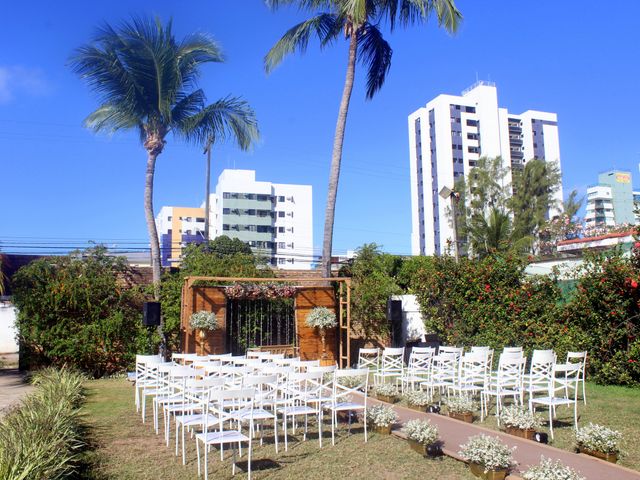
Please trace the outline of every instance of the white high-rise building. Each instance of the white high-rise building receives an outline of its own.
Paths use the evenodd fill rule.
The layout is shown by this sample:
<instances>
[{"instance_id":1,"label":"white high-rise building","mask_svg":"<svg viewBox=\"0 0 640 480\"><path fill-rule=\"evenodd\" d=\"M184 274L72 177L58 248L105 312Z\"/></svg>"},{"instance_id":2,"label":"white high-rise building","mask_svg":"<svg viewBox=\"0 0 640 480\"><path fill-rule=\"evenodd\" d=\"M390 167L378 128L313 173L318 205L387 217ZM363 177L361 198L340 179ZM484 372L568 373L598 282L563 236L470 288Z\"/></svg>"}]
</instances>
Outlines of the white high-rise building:
<instances>
[{"instance_id":1,"label":"white high-rise building","mask_svg":"<svg viewBox=\"0 0 640 480\"><path fill-rule=\"evenodd\" d=\"M273 267L284 269L311 269L316 261L314 256L313 237L312 185L282 184L256 181L255 171L225 169L219 177L215 190L210 196L210 239L224 235L244 241L258 254L266 256ZM198 210L176 207L163 207L156 219L163 252L163 264L174 264L179 261L182 243L193 241L203 241L204 221L204 202Z\"/></svg>"},{"instance_id":2,"label":"white high-rise building","mask_svg":"<svg viewBox=\"0 0 640 480\"><path fill-rule=\"evenodd\" d=\"M479 81L458 96L442 94L408 116L412 212L412 254L417 255L439 255L445 253L448 245L454 242L453 228L450 218L450 201L440 197L439 192L444 187L453 188L456 181L461 177L466 177L481 157L501 157L508 172L504 179L504 187L511 193L512 171L523 168L527 161L536 158L556 163L560 170L560 151L556 114L530 110L518 115L509 113L507 109L499 107L496 85L490 82ZM557 205L561 206L563 196L561 187L556 194ZM555 208L548 213L550 217L559 213Z\"/></svg>"},{"instance_id":3,"label":"white high-rise building","mask_svg":"<svg viewBox=\"0 0 640 480\"><path fill-rule=\"evenodd\" d=\"M602 227L611 227L616 225L612 193L612 188L608 185L595 185L587 188L587 198L586 213L584 218L585 226L593 228Z\"/></svg>"}]
</instances>

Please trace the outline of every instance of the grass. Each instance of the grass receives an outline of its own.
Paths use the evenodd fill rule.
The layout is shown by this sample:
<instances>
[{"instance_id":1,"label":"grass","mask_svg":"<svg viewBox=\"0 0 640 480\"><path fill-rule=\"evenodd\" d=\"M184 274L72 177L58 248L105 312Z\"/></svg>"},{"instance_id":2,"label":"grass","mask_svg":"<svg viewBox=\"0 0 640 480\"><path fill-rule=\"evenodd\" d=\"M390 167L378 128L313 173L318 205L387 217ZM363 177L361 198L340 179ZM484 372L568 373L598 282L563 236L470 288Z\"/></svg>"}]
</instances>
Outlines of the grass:
<instances>
[{"instance_id":1,"label":"grass","mask_svg":"<svg viewBox=\"0 0 640 480\"><path fill-rule=\"evenodd\" d=\"M587 382L587 402L586 406L579 398L578 411L579 418L578 426L585 426L590 422L600 424L621 432L623 436L622 454L618 464L640 471L640 444L637 440L640 436L640 389L614 386L603 386ZM556 412L558 417L554 421L554 441L549 440L552 446L566 450L574 451L573 417L573 407L559 407ZM495 401L491 405L491 414L483 422L479 422L479 412L477 412L476 424L498 430L495 414ZM548 433L547 422L548 414L546 409L538 407L536 412L543 418L543 426L540 430Z\"/></svg>"},{"instance_id":2,"label":"grass","mask_svg":"<svg viewBox=\"0 0 640 480\"><path fill-rule=\"evenodd\" d=\"M394 437L371 434L365 445L362 433L354 426L351 436L347 436L346 425L341 425L340 434L335 446L331 446L330 427L325 426L323 448L319 449L316 435L302 443L300 436L289 445L289 451L284 453L283 442L277 455L270 439L266 439L264 446L254 443L253 477L257 479L293 479L360 478L369 480L384 479L412 479L435 478L450 480L474 478L465 465L447 457L429 461L412 451L405 442ZM97 480L110 479L154 480L158 478L169 478L177 480L197 478L196 452L193 440L188 441L187 466L182 466L180 457L174 457L173 448L165 447L162 434L156 437L150 422L143 424L133 404L134 390L130 383L121 379L87 381L87 400L84 410L89 429L92 450L86 453L86 460L92 467L92 478ZM211 478L220 479L231 478L231 463L229 459L221 463L217 454L210 458L209 473ZM241 470L234 478L246 478L246 474Z\"/></svg>"}]
</instances>

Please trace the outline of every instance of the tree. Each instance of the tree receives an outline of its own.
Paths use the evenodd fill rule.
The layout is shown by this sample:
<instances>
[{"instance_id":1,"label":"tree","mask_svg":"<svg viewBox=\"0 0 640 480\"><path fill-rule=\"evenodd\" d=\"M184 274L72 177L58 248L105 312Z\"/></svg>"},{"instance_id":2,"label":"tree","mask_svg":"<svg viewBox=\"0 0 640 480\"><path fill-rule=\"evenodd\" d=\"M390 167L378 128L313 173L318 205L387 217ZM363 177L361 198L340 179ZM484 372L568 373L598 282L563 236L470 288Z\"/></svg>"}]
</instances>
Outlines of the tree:
<instances>
[{"instance_id":1,"label":"tree","mask_svg":"<svg viewBox=\"0 0 640 480\"><path fill-rule=\"evenodd\" d=\"M159 285L161 277L159 240L154 219L153 202L153 184L157 157L163 152L168 134L201 145L221 134L233 134L240 144L240 138L253 137L256 127L253 112L245 101L236 97L227 97L208 105L203 90L196 87L202 64L224 61L218 44L202 33L191 34L179 41L174 38L171 20L164 27L159 19L135 18L115 28L107 24L100 28L92 41L77 50L71 60L72 69L100 96L101 105L85 119L85 125L97 132L137 129L147 154L144 201L145 215L150 239L155 299L159 298Z\"/></svg>"},{"instance_id":2,"label":"tree","mask_svg":"<svg viewBox=\"0 0 640 480\"><path fill-rule=\"evenodd\" d=\"M539 159L534 159L527 162L522 172L514 172L513 187L513 195L509 203L514 215L513 231L516 238L532 237L538 240L540 231L547 220L549 209L555 205L554 194L560 186L561 177L558 168L555 163L549 163Z\"/></svg>"},{"instance_id":3,"label":"tree","mask_svg":"<svg viewBox=\"0 0 640 480\"><path fill-rule=\"evenodd\" d=\"M392 32L398 22L403 26L425 23L434 12L439 24L450 32L456 32L461 16L452 0L266 0L267 5L274 10L284 5L296 4L301 8L318 14L291 28L271 49L265 57L266 72L271 72L288 55L298 50L301 54L306 50L310 36L315 35L319 38L321 47L325 47L339 38L342 33L349 44L345 81L337 119L329 178L323 242L322 269L325 276L330 277L333 231L336 201L346 123L355 75L355 66L358 61L367 68L366 97L370 100L383 85L391 65L392 49L383 37L379 24L385 20Z\"/></svg>"},{"instance_id":4,"label":"tree","mask_svg":"<svg viewBox=\"0 0 640 480\"><path fill-rule=\"evenodd\" d=\"M584 199L584 197L577 199L578 191L574 189L572 190L567 199L563 204L564 215L565 213L571 222L574 218L582 206Z\"/></svg>"},{"instance_id":5,"label":"tree","mask_svg":"<svg viewBox=\"0 0 640 480\"><path fill-rule=\"evenodd\" d=\"M222 235L217 237L212 241L209 242L207 248L210 252L219 256L219 257L230 256L237 254L254 255L248 244L237 238L232 239L226 235Z\"/></svg>"}]
</instances>

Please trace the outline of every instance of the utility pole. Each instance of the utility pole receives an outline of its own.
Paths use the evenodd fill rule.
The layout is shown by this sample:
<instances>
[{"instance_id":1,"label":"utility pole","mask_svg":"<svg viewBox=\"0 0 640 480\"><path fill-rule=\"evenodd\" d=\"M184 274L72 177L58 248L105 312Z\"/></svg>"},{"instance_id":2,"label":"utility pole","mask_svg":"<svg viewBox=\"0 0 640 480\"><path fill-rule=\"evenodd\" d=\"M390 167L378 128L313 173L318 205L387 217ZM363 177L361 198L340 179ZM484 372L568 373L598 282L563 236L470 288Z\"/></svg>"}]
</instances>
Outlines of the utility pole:
<instances>
[{"instance_id":1,"label":"utility pole","mask_svg":"<svg viewBox=\"0 0 640 480\"><path fill-rule=\"evenodd\" d=\"M205 203L205 222L204 233L205 241L208 242L209 240L209 230L210 208L210 179L211 157L211 149L213 141L213 137L210 137L205 148L204 152L207 156L206 167L206 174Z\"/></svg>"}]
</instances>

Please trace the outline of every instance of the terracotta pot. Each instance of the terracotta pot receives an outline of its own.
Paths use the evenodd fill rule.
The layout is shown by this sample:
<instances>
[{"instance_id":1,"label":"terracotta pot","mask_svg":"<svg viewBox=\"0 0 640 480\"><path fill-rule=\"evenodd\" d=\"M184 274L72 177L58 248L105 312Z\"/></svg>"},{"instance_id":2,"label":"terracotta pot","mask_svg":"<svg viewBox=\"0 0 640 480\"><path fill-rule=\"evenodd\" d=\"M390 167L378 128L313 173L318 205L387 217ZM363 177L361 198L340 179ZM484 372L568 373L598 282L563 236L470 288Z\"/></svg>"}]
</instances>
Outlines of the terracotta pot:
<instances>
[{"instance_id":1,"label":"terracotta pot","mask_svg":"<svg viewBox=\"0 0 640 480\"><path fill-rule=\"evenodd\" d=\"M473 423L473 414L472 412L468 412L460 413L449 412L448 415L449 417L466 422L467 423Z\"/></svg>"},{"instance_id":2,"label":"terracotta pot","mask_svg":"<svg viewBox=\"0 0 640 480\"><path fill-rule=\"evenodd\" d=\"M507 426L505 429L506 433L522 438L530 440L534 440L535 433L536 433L535 429L519 429L521 428Z\"/></svg>"},{"instance_id":3,"label":"terracotta pot","mask_svg":"<svg viewBox=\"0 0 640 480\"><path fill-rule=\"evenodd\" d=\"M471 473L475 476L487 480L504 480L508 472L507 469L494 470L490 470L486 472L483 466L474 463L470 463L469 466Z\"/></svg>"},{"instance_id":4,"label":"terracotta pot","mask_svg":"<svg viewBox=\"0 0 640 480\"><path fill-rule=\"evenodd\" d=\"M390 396L386 395L376 394L377 399L384 402L391 403L396 403L397 401L397 397L395 396Z\"/></svg>"},{"instance_id":5,"label":"terracotta pot","mask_svg":"<svg viewBox=\"0 0 640 480\"><path fill-rule=\"evenodd\" d=\"M384 435L390 435L391 433L391 425L387 425L389 426L374 426L374 431L377 433Z\"/></svg>"},{"instance_id":6,"label":"terracotta pot","mask_svg":"<svg viewBox=\"0 0 640 480\"><path fill-rule=\"evenodd\" d=\"M591 450L580 447L579 446L578 450L582 453L599 458L611 463L617 463L618 459L618 453L607 453L596 451Z\"/></svg>"}]
</instances>

